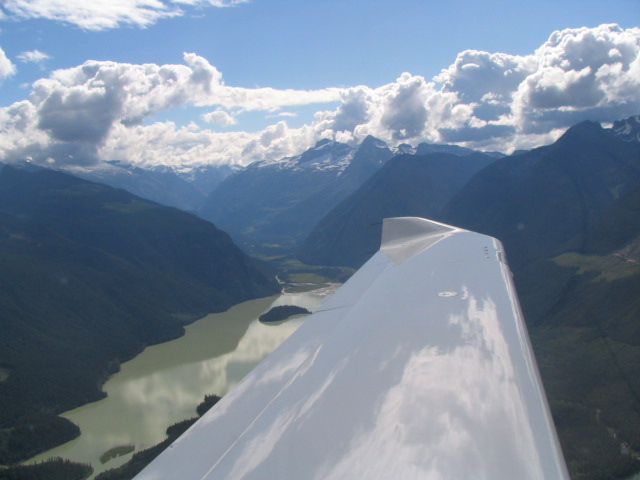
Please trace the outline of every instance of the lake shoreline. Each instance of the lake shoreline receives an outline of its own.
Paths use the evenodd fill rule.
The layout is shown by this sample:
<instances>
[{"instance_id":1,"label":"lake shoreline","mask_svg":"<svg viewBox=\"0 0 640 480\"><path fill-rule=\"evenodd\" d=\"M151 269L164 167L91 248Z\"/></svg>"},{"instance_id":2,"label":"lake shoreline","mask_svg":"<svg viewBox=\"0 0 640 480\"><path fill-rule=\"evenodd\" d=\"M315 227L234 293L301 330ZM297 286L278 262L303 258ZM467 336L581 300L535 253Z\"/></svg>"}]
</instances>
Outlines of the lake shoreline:
<instances>
[{"instance_id":1,"label":"lake shoreline","mask_svg":"<svg viewBox=\"0 0 640 480\"><path fill-rule=\"evenodd\" d=\"M99 462L99 457L122 445L133 446L138 451L164 440L166 426L193 416L192 410L206 394L223 395L296 328L303 320L293 319L278 326L259 326L258 316L279 303L310 303L316 308L321 304L322 298L336 289L337 285L297 285L286 289L287 293L243 302L225 311L204 316L185 326L184 334L169 341L147 346L136 356L120 365L120 370L109 377L102 386L107 397L60 414L80 426L82 433L80 437L36 456L22 463L31 464L58 456L82 463L92 463L95 475L124 463L131 457L133 451L109 460L106 467ZM99 412L106 408L105 404L125 404L136 396L155 400L161 404L170 405L171 412L151 413L151 407L122 406L110 413L114 418L113 422L120 423L122 432L116 432L115 426L105 425L95 428L91 416L108 418L108 414ZM177 394L161 384L161 383L187 382L187 387L175 387L182 393ZM122 422L122 416L153 418L143 425L132 420ZM138 383L122 392L117 385L125 378L130 378L132 384ZM132 372L132 363L148 376ZM158 380L161 375L176 375L175 379ZM138 436L130 434L136 429L149 431ZM214 375L195 381L203 372ZM260 340L272 343L260 346ZM183 373L194 368L197 372ZM93 428L100 433L91 433Z\"/></svg>"}]
</instances>

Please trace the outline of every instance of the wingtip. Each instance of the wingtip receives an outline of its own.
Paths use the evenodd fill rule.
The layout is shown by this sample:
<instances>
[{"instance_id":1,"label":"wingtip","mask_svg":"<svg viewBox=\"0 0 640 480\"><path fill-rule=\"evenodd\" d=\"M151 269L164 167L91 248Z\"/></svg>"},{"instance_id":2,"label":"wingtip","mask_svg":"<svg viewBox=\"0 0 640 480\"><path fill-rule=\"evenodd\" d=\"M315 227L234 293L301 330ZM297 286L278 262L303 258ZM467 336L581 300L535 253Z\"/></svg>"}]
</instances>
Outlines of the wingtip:
<instances>
[{"instance_id":1,"label":"wingtip","mask_svg":"<svg viewBox=\"0 0 640 480\"><path fill-rule=\"evenodd\" d=\"M397 263L402 263L407 259L432 245L449 234L464 230L442 223L418 217L394 217L392 218L384 218L383 223L381 245L380 249Z\"/></svg>"},{"instance_id":2,"label":"wingtip","mask_svg":"<svg viewBox=\"0 0 640 480\"><path fill-rule=\"evenodd\" d=\"M394 246L420 238L449 233L463 230L456 227L442 223L418 217L393 217L391 218L384 218L383 223L381 248Z\"/></svg>"}]
</instances>

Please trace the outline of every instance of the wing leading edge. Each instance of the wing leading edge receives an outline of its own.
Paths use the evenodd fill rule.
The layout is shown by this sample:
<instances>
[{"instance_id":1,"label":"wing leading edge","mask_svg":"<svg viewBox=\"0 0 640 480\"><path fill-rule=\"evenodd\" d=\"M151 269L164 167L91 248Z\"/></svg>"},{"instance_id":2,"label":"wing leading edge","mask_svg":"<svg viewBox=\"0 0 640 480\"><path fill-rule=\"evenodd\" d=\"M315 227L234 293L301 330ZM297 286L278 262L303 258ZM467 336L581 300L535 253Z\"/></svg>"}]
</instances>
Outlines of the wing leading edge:
<instances>
[{"instance_id":1,"label":"wing leading edge","mask_svg":"<svg viewBox=\"0 0 640 480\"><path fill-rule=\"evenodd\" d=\"M273 479L280 478L319 479L390 478L413 479L569 479L501 244L493 238L423 219L406 217L384 220L382 248L299 329L200 420L137 476L136 480L175 479Z\"/></svg>"}]
</instances>

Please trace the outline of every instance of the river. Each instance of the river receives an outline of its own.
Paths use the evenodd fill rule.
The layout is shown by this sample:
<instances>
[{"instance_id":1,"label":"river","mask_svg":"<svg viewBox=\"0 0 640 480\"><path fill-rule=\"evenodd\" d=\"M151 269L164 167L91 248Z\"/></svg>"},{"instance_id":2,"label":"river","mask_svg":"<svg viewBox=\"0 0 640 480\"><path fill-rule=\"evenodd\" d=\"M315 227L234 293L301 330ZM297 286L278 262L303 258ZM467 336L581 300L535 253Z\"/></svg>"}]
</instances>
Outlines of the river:
<instances>
[{"instance_id":1,"label":"river","mask_svg":"<svg viewBox=\"0 0 640 480\"><path fill-rule=\"evenodd\" d=\"M26 463L33 463L52 457L62 457L78 462L91 463L95 474L120 465L130 459L132 452L102 463L99 458L106 452L118 446L134 446L136 452L164 440L167 426L184 419L196 416L195 408L207 394L225 395L245 375L301 325L304 318L294 318L275 325L262 323L257 320L258 316L276 305L297 305L313 311L320 305L324 296L331 291L331 287L298 293L287 293L277 296L244 302L222 313L208 315L186 327L185 335L175 340L146 348L141 354L121 366L121 370L107 381L103 388L108 394L107 398L67 412L62 415L79 426L82 433L79 438L35 457Z\"/></svg>"}]
</instances>

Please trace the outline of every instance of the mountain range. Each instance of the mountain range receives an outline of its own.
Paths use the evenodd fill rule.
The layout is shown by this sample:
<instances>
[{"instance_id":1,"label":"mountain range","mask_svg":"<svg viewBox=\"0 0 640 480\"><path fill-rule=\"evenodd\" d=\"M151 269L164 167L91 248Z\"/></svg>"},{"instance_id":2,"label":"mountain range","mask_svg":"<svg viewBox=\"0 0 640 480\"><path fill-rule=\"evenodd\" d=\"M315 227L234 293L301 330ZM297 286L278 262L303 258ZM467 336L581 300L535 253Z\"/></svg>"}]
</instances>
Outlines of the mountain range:
<instances>
[{"instance_id":1,"label":"mountain range","mask_svg":"<svg viewBox=\"0 0 640 480\"><path fill-rule=\"evenodd\" d=\"M119 161L112 161L89 167L74 167L66 172L87 180L105 184L117 188L122 188L136 195L164 205L174 207L191 212L195 212L201 208L207 195L228 176L234 172L234 168L227 165L204 165L193 168L185 168L175 169L169 166L162 165L143 168Z\"/></svg>"},{"instance_id":2,"label":"mountain range","mask_svg":"<svg viewBox=\"0 0 640 480\"><path fill-rule=\"evenodd\" d=\"M43 384L35 387L25 383L17 401L0 421L0 455L10 432L24 432L24 423L13 425L9 418L25 418L34 405L50 413L100 396L95 379L147 344L178 335L183 321L252 296L265 295L278 289L265 273L265 266L247 258L230 239L249 252L275 251L296 256L308 265L359 267L379 247L381 219L391 216L423 216L498 237L505 247L572 478L589 479L620 478L639 470L640 433L640 288L640 116L615 122L609 129L588 121L573 126L553 144L506 156L495 152L478 152L454 145L390 146L371 136L355 147L325 139L298 156L254 163L243 168L178 171L169 168L141 169L119 162L79 174L190 210L229 233L231 238L195 216L133 196L126 192L43 169L4 167L0 173L0 268L8 273L0 294L0 320L4 331L21 339L12 346L0 345L0 404L10 398L22 371ZM84 370L74 380L53 384L66 360L59 358L39 371L33 358L54 357L45 344L53 337ZM39 355L24 355L17 346L29 344L31 337ZM29 416L29 425L53 425L50 416L38 423ZM95 340L114 337L115 346L108 348ZM56 331L63 316L69 329ZM50 388L52 402L42 400Z\"/></svg>"},{"instance_id":3,"label":"mountain range","mask_svg":"<svg viewBox=\"0 0 640 480\"><path fill-rule=\"evenodd\" d=\"M359 186L394 154L383 142L368 136L358 148L353 148L345 144L322 139L312 148L297 156L275 161L264 161L256 162L228 177L209 195L199 213L204 218L211 221L227 232L241 245L248 245L272 243L289 245L294 244L306 236L308 232L327 211Z\"/></svg>"},{"instance_id":4,"label":"mountain range","mask_svg":"<svg viewBox=\"0 0 640 480\"><path fill-rule=\"evenodd\" d=\"M301 244L323 217L343 200L355 192L393 157L399 155L423 155L435 153L444 153L457 156L466 156L478 153L460 146L422 143L416 147L406 144L391 148L384 142L369 135L358 145L354 147L326 139L319 141L315 146L299 155L274 161L258 161L229 175L210 193L198 213L204 218L211 221L230 234L235 241L249 252L266 245L283 247L285 251L292 252ZM500 158L503 154L492 152L487 155L491 158Z\"/></svg>"}]
</instances>

